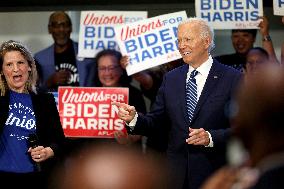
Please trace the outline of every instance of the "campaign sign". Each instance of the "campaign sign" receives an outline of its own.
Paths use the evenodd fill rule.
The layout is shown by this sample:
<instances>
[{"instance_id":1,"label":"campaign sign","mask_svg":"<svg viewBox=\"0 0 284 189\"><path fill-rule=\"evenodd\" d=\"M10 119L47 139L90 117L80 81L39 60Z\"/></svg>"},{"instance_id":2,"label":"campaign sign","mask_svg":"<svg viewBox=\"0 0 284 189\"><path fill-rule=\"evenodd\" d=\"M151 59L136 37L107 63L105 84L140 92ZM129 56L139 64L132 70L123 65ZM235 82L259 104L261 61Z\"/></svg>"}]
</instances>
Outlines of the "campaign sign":
<instances>
[{"instance_id":1,"label":"campaign sign","mask_svg":"<svg viewBox=\"0 0 284 189\"><path fill-rule=\"evenodd\" d=\"M126 134L125 123L120 119L119 119L117 114L118 110L116 106L111 104L112 101L127 103L129 98L127 93L129 93L128 88L95 87L59 87L58 94L59 113L61 122L66 137L91 137L110 138L114 138L114 131L122 131Z\"/></svg>"},{"instance_id":2,"label":"campaign sign","mask_svg":"<svg viewBox=\"0 0 284 189\"><path fill-rule=\"evenodd\" d=\"M177 39L177 28L179 23L187 18L186 11L178 12L162 15L123 25L115 27L115 34L121 53L130 57L130 64L126 68L127 74L130 75L147 69L153 67L181 58L181 56L178 50Z\"/></svg>"},{"instance_id":3,"label":"campaign sign","mask_svg":"<svg viewBox=\"0 0 284 189\"><path fill-rule=\"evenodd\" d=\"M263 5L262 0L204 0L195 0L195 4L196 16L207 20L214 29L257 29L259 22L259 16L263 16Z\"/></svg>"},{"instance_id":4,"label":"campaign sign","mask_svg":"<svg viewBox=\"0 0 284 189\"><path fill-rule=\"evenodd\" d=\"M94 58L99 51L106 49L111 49L120 50L115 40L114 27L125 23L130 23L138 21L147 18L147 11L81 11L80 23L79 36L79 48L78 57Z\"/></svg>"},{"instance_id":5,"label":"campaign sign","mask_svg":"<svg viewBox=\"0 0 284 189\"><path fill-rule=\"evenodd\" d=\"M284 16L284 0L273 0L273 9L274 15L283 16Z\"/></svg>"}]
</instances>

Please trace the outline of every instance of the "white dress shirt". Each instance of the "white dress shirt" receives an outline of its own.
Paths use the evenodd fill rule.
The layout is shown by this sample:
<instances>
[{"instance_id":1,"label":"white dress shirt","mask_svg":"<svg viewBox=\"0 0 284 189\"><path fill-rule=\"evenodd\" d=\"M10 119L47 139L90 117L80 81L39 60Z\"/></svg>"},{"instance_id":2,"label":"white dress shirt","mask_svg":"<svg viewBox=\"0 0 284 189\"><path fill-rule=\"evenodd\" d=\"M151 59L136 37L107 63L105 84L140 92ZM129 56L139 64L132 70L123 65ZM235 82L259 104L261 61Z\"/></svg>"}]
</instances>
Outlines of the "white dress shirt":
<instances>
[{"instance_id":1,"label":"white dress shirt","mask_svg":"<svg viewBox=\"0 0 284 189\"><path fill-rule=\"evenodd\" d=\"M209 56L208 60L202 64L196 69L198 72L199 73L195 76L197 87L197 100L199 100L200 96L205 84L207 78L210 70L212 66L213 62L213 60L211 56ZM191 72L195 69L190 65L189 64L189 69L187 75L186 83L188 82Z\"/></svg>"}]
</instances>

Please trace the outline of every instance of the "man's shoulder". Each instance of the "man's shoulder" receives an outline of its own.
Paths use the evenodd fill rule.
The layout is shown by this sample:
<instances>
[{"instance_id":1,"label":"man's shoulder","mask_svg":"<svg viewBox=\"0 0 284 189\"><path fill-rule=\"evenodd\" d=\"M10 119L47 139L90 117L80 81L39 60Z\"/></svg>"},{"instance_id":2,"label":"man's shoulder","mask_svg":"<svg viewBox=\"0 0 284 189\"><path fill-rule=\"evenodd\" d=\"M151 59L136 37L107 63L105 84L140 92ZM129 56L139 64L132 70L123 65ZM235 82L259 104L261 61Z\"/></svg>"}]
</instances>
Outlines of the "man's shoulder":
<instances>
[{"instance_id":1,"label":"man's shoulder","mask_svg":"<svg viewBox=\"0 0 284 189\"><path fill-rule=\"evenodd\" d=\"M241 73L241 71L233 67L222 63L216 59L214 57L213 61L214 60L213 64L217 69L218 70L222 71L223 72L229 73L229 75L240 75Z\"/></svg>"},{"instance_id":2,"label":"man's shoulder","mask_svg":"<svg viewBox=\"0 0 284 189\"><path fill-rule=\"evenodd\" d=\"M220 61L220 59L230 59L236 56L236 54L234 53L230 54L225 54L214 56L214 58Z\"/></svg>"},{"instance_id":3,"label":"man's shoulder","mask_svg":"<svg viewBox=\"0 0 284 189\"><path fill-rule=\"evenodd\" d=\"M179 76L183 73L188 71L188 65L184 64L186 65L183 65L179 67L173 69L169 71L164 73L164 77L169 77L167 78L171 77L174 77Z\"/></svg>"},{"instance_id":4,"label":"man's shoulder","mask_svg":"<svg viewBox=\"0 0 284 189\"><path fill-rule=\"evenodd\" d=\"M48 53L53 53L54 51L54 43L49 46L43 49L38 51L38 52L35 53L35 56L39 56L44 55ZM78 42L71 40L74 50L77 51L78 49Z\"/></svg>"},{"instance_id":5,"label":"man's shoulder","mask_svg":"<svg viewBox=\"0 0 284 189\"><path fill-rule=\"evenodd\" d=\"M245 60L241 59L239 55L235 54L226 54L228 55L215 56L214 59L221 63L221 64L230 66L231 67L232 67L237 70L242 71L244 62Z\"/></svg>"},{"instance_id":6,"label":"man's shoulder","mask_svg":"<svg viewBox=\"0 0 284 189\"><path fill-rule=\"evenodd\" d=\"M234 54L227 54L213 57L217 60L223 64L231 66L239 70L241 70L246 61L244 57L236 53L232 53Z\"/></svg>"},{"instance_id":7,"label":"man's shoulder","mask_svg":"<svg viewBox=\"0 0 284 189\"><path fill-rule=\"evenodd\" d=\"M177 74L181 72L181 71L188 70L188 66L189 68L188 64L184 63L186 64L184 64L173 69L169 71L168 72L168 73Z\"/></svg>"},{"instance_id":8,"label":"man's shoulder","mask_svg":"<svg viewBox=\"0 0 284 189\"><path fill-rule=\"evenodd\" d=\"M78 47L78 45L79 45L77 41L71 40L74 46Z\"/></svg>"},{"instance_id":9,"label":"man's shoulder","mask_svg":"<svg viewBox=\"0 0 284 189\"><path fill-rule=\"evenodd\" d=\"M226 54L213 57L221 63L227 65L231 65L236 63L234 62L239 62L238 59L239 61L239 57L236 57L238 56L234 53L232 54Z\"/></svg>"},{"instance_id":10,"label":"man's shoulder","mask_svg":"<svg viewBox=\"0 0 284 189\"><path fill-rule=\"evenodd\" d=\"M53 50L54 44L51 45L35 53L35 57L40 57L52 52Z\"/></svg>"}]
</instances>

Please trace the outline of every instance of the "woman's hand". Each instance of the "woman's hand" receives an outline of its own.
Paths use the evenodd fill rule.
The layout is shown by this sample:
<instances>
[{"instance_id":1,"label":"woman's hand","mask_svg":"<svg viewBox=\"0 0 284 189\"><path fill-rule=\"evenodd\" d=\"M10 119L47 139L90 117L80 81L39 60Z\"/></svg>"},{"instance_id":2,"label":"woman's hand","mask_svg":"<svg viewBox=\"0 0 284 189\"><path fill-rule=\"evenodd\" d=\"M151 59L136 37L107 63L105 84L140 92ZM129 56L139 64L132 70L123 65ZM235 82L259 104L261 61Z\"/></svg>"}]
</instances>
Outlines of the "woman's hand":
<instances>
[{"instance_id":1,"label":"woman's hand","mask_svg":"<svg viewBox=\"0 0 284 189\"><path fill-rule=\"evenodd\" d=\"M29 147L31 148L28 149L29 154L30 153L33 160L33 161L38 162L40 162L45 161L45 160L54 156L54 154L53 150L49 147L38 146L34 148Z\"/></svg>"}]
</instances>

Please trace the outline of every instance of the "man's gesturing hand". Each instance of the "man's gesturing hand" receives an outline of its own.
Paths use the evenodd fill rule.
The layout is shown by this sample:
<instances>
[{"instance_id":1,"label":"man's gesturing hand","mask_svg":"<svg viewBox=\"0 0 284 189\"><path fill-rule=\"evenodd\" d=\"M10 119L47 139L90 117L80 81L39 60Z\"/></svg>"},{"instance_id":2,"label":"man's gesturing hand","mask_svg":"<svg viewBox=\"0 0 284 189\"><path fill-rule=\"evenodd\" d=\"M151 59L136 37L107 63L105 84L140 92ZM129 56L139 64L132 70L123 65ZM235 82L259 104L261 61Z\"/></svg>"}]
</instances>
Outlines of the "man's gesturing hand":
<instances>
[{"instance_id":1,"label":"man's gesturing hand","mask_svg":"<svg viewBox=\"0 0 284 189\"><path fill-rule=\"evenodd\" d=\"M128 104L116 102L112 102L112 105L116 105L118 108L118 114L119 118L128 123L133 120L134 117L136 113L135 107L133 106L128 105Z\"/></svg>"},{"instance_id":2,"label":"man's gesturing hand","mask_svg":"<svg viewBox=\"0 0 284 189\"><path fill-rule=\"evenodd\" d=\"M208 146L210 142L209 135L203 128L197 129L195 129L189 128L189 138L186 139L186 142L189 144L197 145L201 145Z\"/></svg>"}]
</instances>

